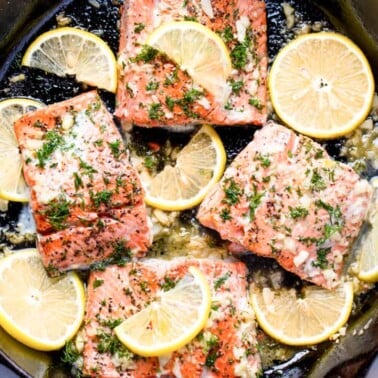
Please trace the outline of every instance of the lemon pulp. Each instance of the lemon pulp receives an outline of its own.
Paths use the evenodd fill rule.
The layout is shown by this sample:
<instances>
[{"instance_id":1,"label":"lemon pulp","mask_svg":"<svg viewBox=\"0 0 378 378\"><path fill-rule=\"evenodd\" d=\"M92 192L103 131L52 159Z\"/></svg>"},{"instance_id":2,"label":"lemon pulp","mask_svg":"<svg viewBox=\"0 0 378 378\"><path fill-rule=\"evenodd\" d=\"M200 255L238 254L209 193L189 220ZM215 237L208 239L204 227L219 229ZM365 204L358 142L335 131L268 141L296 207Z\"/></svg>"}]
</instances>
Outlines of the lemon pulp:
<instances>
[{"instance_id":1,"label":"lemon pulp","mask_svg":"<svg viewBox=\"0 0 378 378\"><path fill-rule=\"evenodd\" d=\"M22 60L23 65L40 69L60 76L75 75L77 80L86 84L107 90L115 93L117 85L117 69L116 60L114 54L106 42L94 34L80 29L69 27L62 27L48 31L37 37L27 49Z\"/></svg>"},{"instance_id":2,"label":"lemon pulp","mask_svg":"<svg viewBox=\"0 0 378 378\"><path fill-rule=\"evenodd\" d=\"M175 166L168 165L160 172L150 180L143 183L146 193L145 200L148 205L164 210L184 210L198 205L213 186L220 178L223 173L226 162L226 154L221 140L215 130L210 126L204 125L192 138L186 146L178 153Z\"/></svg>"},{"instance_id":3,"label":"lemon pulp","mask_svg":"<svg viewBox=\"0 0 378 378\"><path fill-rule=\"evenodd\" d=\"M251 294L251 299L258 323L263 330L272 337L285 344L297 346L304 345L312 345L326 340L335 333L345 324L349 317L352 308L353 300L353 288L351 283L345 283L340 285L337 289L330 290L315 286L308 286L302 290L300 297L295 289L283 289L273 290L269 288L260 289L252 285Z\"/></svg>"},{"instance_id":4,"label":"lemon pulp","mask_svg":"<svg viewBox=\"0 0 378 378\"><path fill-rule=\"evenodd\" d=\"M85 301L84 287L80 279L74 272L55 278L49 278L42 264L39 253L36 249L27 249L14 252L0 261L0 325L11 335L22 343L34 349L47 351L60 349L69 340L75 335L82 321L84 315Z\"/></svg>"},{"instance_id":5,"label":"lemon pulp","mask_svg":"<svg viewBox=\"0 0 378 378\"><path fill-rule=\"evenodd\" d=\"M187 274L181 279L173 289L159 294L159 298L139 312L131 316L115 328L115 332L120 341L136 354L143 356L158 356L165 355L178 349L190 342L201 330L205 325L209 317L211 302L211 295L209 285L205 277L200 270L194 267L190 267Z\"/></svg>"},{"instance_id":6,"label":"lemon pulp","mask_svg":"<svg viewBox=\"0 0 378 378\"><path fill-rule=\"evenodd\" d=\"M26 98L18 97L20 98L12 98L0 101L0 198L8 201L27 202L29 198L28 193L28 189L24 180L22 170L22 160L13 127L15 121L28 112L33 111L44 106L41 102Z\"/></svg>"}]
</instances>

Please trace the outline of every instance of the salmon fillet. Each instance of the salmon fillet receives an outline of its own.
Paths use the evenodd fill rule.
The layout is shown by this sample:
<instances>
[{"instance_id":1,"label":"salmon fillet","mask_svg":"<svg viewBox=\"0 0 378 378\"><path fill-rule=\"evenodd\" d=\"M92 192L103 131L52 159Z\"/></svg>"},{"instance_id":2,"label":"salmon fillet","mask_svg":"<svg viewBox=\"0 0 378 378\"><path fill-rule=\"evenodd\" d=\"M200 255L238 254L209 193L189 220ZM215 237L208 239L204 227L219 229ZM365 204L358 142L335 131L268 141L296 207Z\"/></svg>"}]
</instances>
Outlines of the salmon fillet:
<instances>
[{"instance_id":1,"label":"salmon fillet","mask_svg":"<svg viewBox=\"0 0 378 378\"><path fill-rule=\"evenodd\" d=\"M247 268L242 262L202 259L191 259L177 258L172 260L147 259L139 262L129 263L122 267L109 266L103 271L92 271L88 283L88 296L84 327L82 334L84 343L83 358L84 367L83 372L85 376L108 378L123 377L181 377L188 378L211 377L215 378L240 377L253 378L261 373L260 359L256 349L255 319L249 303L247 288ZM213 300L211 315L205 327L197 337L179 350L163 357L151 357L147 358L134 355L119 342L113 330L120 322L133 314L155 299L167 282L176 282L184 276L190 266L197 266L207 278L212 292Z\"/></svg>"},{"instance_id":2,"label":"salmon fillet","mask_svg":"<svg viewBox=\"0 0 378 378\"><path fill-rule=\"evenodd\" d=\"M211 0L213 16L203 9L201 1L163 0L129 0L123 7L121 19L121 30L119 56L119 83L118 87L116 115L126 128L131 124L150 127L161 126L178 126L205 123L220 125L251 124L261 125L265 122L267 114L266 103L267 46L265 1L259 0ZM194 83L190 77L164 56L149 54L145 47L146 40L152 31L164 23L172 21L181 21L189 19L197 21L220 35L228 47L233 65L233 70L228 82L230 95L226 103L221 103L205 90Z\"/></svg>"},{"instance_id":3,"label":"salmon fillet","mask_svg":"<svg viewBox=\"0 0 378 378\"><path fill-rule=\"evenodd\" d=\"M282 126L270 122L256 133L253 141L240 153L226 170L223 178L211 191L200 206L197 216L203 225L218 231L222 238L233 242L232 249L235 253L248 251L263 256L274 258L283 268L296 274L303 279L327 288L333 288L339 284L344 259L358 233L366 215L371 195L371 189L367 181L363 180L347 165L332 160L322 147L307 137L301 136Z\"/></svg>"},{"instance_id":4,"label":"salmon fillet","mask_svg":"<svg viewBox=\"0 0 378 378\"><path fill-rule=\"evenodd\" d=\"M131 166L120 134L110 114L95 91L91 91L66 101L55 104L26 115L15 123L14 127L24 163L24 173L25 179L30 188L30 202L38 234L38 247L44 264L51 273L85 267L111 257L116 253L118 258L144 255L150 243L150 231L141 186L137 174Z\"/></svg>"}]
</instances>

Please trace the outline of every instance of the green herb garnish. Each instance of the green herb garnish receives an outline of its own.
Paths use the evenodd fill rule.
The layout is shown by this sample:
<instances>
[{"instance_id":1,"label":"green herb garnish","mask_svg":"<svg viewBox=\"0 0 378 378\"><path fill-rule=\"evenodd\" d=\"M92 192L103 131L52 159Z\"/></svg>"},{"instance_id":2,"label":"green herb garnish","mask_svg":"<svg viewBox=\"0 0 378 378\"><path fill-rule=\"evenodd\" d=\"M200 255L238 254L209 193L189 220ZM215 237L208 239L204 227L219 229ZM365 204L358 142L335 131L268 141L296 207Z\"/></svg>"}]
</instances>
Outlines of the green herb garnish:
<instances>
[{"instance_id":1,"label":"green herb garnish","mask_svg":"<svg viewBox=\"0 0 378 378\"><path fill-rule=\"evenodd\" d=\"M45 168L46 161L53 153L55 151L64 144L64 140L62 136L58 132L54 130L50 130L44 135L44 139L45 141L41 148L36 151L36 156L38 160L37 166L41 168Z\"/></svg>"}]
</instances>

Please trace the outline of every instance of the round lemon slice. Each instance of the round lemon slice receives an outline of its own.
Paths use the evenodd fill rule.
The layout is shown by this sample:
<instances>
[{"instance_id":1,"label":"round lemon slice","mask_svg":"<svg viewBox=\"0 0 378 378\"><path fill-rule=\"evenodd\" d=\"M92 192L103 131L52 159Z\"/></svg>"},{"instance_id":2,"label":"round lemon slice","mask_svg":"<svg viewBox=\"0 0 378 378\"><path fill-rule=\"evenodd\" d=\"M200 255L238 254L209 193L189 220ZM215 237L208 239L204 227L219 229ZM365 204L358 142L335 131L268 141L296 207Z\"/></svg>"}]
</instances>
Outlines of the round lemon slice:
<instances>
[{"instance_id":1,"label":"round lemon slice","mask_svg":"<svg viewBox=\"0 0 378 378\"><path fill-rule=\"evenodd\" d=\"M179 22L171 22L163 24L153 32L147 39L146 44L164 53L177 64L183 70L187 72L194 82L200 85L206 89L220 101L225 103L230 93L230 89L226 81L232 70L230 55L226 46L220 37L210 29L197 22L187 21L181 21Z\"/></svg>"},{"instance_id":2,"label":"round lemon slice","mask_svg":"<svg viewBox=\"0 0 378 378\"><path fill-rule=\"evenodd\" d=\"M362 52L351 40L340 34L328 32L322 32L302 36L292 41L281 50L274 61L270 71L268 82L271 99L274 109L281 120L289 126L299 132L313 137L326 139L340 137L350 132L363 122L371 109L375 88L373 75L367 59Z\"/></svg>"},{"instance_id":3,"label":"round lemon slice","mask_svg":"<svg viewBox=\"0 0 378 378\"><path fill-rule=\"evenodd\" d=\"M74 272L57 278L49 278L41 262L37 249L28 249L20 251L16 251L0 260L0 324L9 334L22 343L34 349L46 351L55 350L60 348L75 335L82 321L84 315L85 301L84 287L80 279Z\"/></svg>"},{"instance_id":4,"label":"round lemon slice","mask_svg":"<svg viewBox=\"0 0 378 378\"><path fill-rule=\"evenodd\" d=\"M28 195L28 190L22 174L22 161L17 142L13 128L13 123L19 118L28 112L33 111L44 106L43 104L37 101L25 98L12 98L0 101L0 198L7 200L21 202L27 202L29 198Z\"/></svg>"},{"instance_id":5,"label":"round lemon slice","mask_svg":"<svg viewBox=\"0 0 378 378\"><path fill-rule=\"evenodd\" d=\"M192 138L189 142L178 154L175 166L168 165L148 182L143 183L145 190L145 200L148 205L164 210L173 211L177 211L191 208L199 204L205 196L222 175L226 164L226 153L222 142L218 135L212 127L204 124L200 129Z\"/></svg>"},{"instance_id":6,"label":"round lemon slice","mask_svg":"<svg viewBox=\"0 0 378 378\"><path fill-rule=\"evenodd\" d=\"M69 27L63 27L48 31L37 37L27 49L22 60L22 65L37 68L63 77L67 75L75 75L77 80L86 84L107 90L115 93L117 85L117 69L116 60L114 54L105 41L94 34L80 29Z\"/></svg>"},{"instance_id":7,"label":"round lemon slice","mask_svg":"<svg viewBox=\"0 0 378 378\"><path fill-rule=\"evenodd\" d=\"M190 267L187 274L180 280L174 288L166 292L162 291L156 301L152 303L139 312L130 317L115 328L115 332L120 341L132 351L137 354L143 356L158 356L165 355L179 349L191 341L204 327L209 317L211 302L211 295L209 285L204 275L196 267Z\"/></svg>"},{"instance_id":8,"label":"round lemon slice","mask_svg":"<svg viewBox=\"0 0 378 378\"><path fill-rule=\"evenodd\" d=\"M285 289L273 290L269 288L260 289L254 286L251 288L251 299L258 323L263 330L272 337L285 344L297 346L304 345L312 345L326 340L340 329L345 324L348 319L352 309L353 299L353 287L351 283L345 283L333 291L314 286L309 286L303 289L300 295L293 289Z\"/></svg>"}]
</instances>

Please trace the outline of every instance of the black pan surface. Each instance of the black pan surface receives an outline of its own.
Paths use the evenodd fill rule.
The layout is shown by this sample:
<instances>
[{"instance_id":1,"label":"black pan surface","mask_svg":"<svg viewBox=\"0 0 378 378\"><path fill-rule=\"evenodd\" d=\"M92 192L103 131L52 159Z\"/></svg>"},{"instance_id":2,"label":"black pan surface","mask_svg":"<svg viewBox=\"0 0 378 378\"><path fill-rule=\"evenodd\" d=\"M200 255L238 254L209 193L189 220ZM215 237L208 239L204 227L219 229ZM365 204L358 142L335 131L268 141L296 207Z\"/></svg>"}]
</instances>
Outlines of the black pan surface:
<instances>
[{"instance_id":1,"label":"black pan surface","mask_svg":"<svg viewBox=\"0 0 378 378\"><path fill-rule=\"evenodd\" d=\"M117 24L119 17L119 7L122 1L112 0L66 0L60 1L36 0L30 1L24 0L0 1L0 99L15 96L29 96L49 104L70 98L89 89L70 78L59 78L37 70L21 67L20 63L22 55L29 43L39 34L57 26L57 15L62 14L71 18L72 22L69 26L78 26L101 35L116 53L118 48ZM368 368L378 352L378 296L376 287L368 295L360 299L361 311L358 315L355 327L358 331L369 319L373 319L373 325L370 329L369 334L346 345L347 353L326 345L320 348L298 349L288 361L274 364L265 370L264 377L360 377L378 377L377 367ZM374 69L378 68L378 52L378 32L371 32L371 17L367 17L367 25L361 22L365 12L370 15L373 8L378 11L378 0L364 1L367 7L355 6L354 1L266 0L268 19L268 44L270 61L274 58L280 48L295 36L295 29L287 29L285 16L282 10L282 3L286 2L294 8L298 27L307 24L327 30L340 29L356 40L368 55ZM12 371L20 376L31 377L66 377L71 376L60 362L60 354L50 354L34 351L22 345L10 337L0 327L0 361L12 369L8 370L0 365L0 377L11 377ZM230 128L224 127L217 130L225 145L229 162L249 142L256 128L250 127ZM34 239L13 243L2 230L6 229L16 232L16 224L22 205L11 202L7 213L0 213L0 244L15 248L34 246ZM137 127L134 132L136 138L144 141L150 138L173 138L177 144L184 143L189 136L153 130L143 130L143 135ZM339 153L343 140L341 139L323 144L335 158L340 159ZM266 269L271 269L265 262L256 257L247 257L246 263ZM353 6L356 17L353 25L349 22L350 16L339 6L344 3ZM102 90L101 95L111 112L114 108L114 96ZM9 83L9 77L20 74L25 74L25 80L15 83ZM377 176L378 172L364 172L365 176ZM182 216L190 218L194 212L187 211ZM363 33L367 33L370 39L363 38ZM292 276L288 275L288 280L296 280Z\"/></svg>"}]
</instances>

